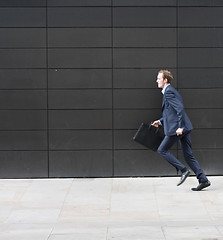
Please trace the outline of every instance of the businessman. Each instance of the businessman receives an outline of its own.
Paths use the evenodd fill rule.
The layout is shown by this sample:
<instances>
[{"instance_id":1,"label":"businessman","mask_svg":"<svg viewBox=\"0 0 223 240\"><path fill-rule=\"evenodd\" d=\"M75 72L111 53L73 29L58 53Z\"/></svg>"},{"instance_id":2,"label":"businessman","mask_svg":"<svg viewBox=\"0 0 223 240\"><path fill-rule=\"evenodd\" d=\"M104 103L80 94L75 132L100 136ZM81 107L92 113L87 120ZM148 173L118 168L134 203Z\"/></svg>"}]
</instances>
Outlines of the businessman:
<instances>
[{"instance_id":1,"label":"businessman","mask_svg":"<svg viewBox=\"0 0 223 240\"><path fill-rule=\"evenodd\" d=\"M179 93L171 84L173 77L172 73L167 70L160 70L158 73L156 82L157 82L159 88L162 88L163 99L162 106L162 118L153 122L152 125L156 127L163 124L165 136L157 151L157 152L181 173L181 177L178 186L182 184L190 174L190 170L183 164L173 155L168 150L178 141L180 142L184 157L186 162L196 175L199 182L198 187L190 189L194 191L199 191L211 185L210 181L209 181L201 168L199 163L193 155L192 150L191 142L190 133L193 128L191 122L188 117L184 109L183 101L181 96Z\"/></svg>"}]
</instances>

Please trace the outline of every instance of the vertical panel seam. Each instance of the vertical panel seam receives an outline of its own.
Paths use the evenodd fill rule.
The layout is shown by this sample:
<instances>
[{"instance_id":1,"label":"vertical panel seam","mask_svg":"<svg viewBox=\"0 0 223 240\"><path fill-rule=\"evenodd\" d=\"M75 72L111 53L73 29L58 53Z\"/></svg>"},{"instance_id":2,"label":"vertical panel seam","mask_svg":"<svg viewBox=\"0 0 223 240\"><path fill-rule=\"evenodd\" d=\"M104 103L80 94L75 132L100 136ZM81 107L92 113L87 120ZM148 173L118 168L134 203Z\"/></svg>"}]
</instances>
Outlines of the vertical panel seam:
<instances>
[{"instance_id":1,"label":"vertical panel seam","mask_svg":"<svg viewBox=\"0 0 223 240\"><path fill-rule=\"evenodd\" d=\"M114 164L115 166L114 153L114 122L114 90L113 75L114 71L113 66L114 58L114 54L113 31L113 0L111 0L111 59L112 57L111 62L112 72L111 70L112 78L112 177L114 177L114 173L115 169Z\"/></svg>"},{"instance_id":2,"label":"vertical panel seam","mask_svg":"<svg viewBox=\"0 0 223 240\"><path fill-rule=\"evenodd\" d=\"M48 179L50 176L50 171L49 169L50 167L49 160L50 162L49 157L49 101L48 97L49 99L48 93L49 89L48 76L48 66L49 68L48 63L48 0L46 0L46 79L47 83L46 81L47 88L46 92L47 100L47 111L46 109L47 113L47 165Z\"/></svg>"}]
</instances>

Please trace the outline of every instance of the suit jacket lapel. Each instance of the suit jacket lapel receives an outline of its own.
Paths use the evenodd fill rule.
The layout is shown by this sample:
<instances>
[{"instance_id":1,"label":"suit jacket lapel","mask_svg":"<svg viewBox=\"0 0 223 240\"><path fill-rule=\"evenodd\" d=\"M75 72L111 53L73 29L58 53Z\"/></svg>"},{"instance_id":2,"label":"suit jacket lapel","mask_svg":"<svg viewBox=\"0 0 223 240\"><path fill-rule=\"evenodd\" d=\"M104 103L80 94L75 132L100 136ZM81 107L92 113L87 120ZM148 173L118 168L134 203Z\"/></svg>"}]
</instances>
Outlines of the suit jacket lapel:
<instances>
[{"instance_id":1,"label":"suit jacket lapel","mask_svg":"<svg viewBox=\"0 0 223 240\"><path fill-rule=\"evenodd\" d=\"M163 94L162 108L162 112L163 110L165 105L164 96Z\"/></svg>"},{"instance_id":2,"label":"suit jacket lapel","mask_svg":"<svg viewBox=\"0 0 223 240\"><path fill-rule=\"evenodd\" d=\"M162 111L163 111L165 104L165 91L163 95L162 107ZM166 92L167 89L170 85L168 85L165 90Z\"/></svg>"}]
</instances>

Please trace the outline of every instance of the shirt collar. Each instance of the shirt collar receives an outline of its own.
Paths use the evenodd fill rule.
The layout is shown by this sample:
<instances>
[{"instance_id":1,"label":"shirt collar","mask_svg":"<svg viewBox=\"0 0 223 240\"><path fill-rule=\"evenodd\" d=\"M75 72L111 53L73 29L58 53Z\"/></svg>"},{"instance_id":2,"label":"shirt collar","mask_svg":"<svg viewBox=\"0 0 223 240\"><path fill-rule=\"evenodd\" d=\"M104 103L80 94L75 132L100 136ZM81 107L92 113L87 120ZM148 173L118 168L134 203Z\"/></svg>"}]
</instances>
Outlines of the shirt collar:
<instances>
[{"instance_id":1,"label":"shirt collar","mask_svg":"<svg viewBox=\"0 0 223 240\"><path fill-rule=\"evenodd\" d=\"M170 84L171 83L168 84L163 88L161 92L164 94L166 89Z\"/></svg>"}]
</instances>

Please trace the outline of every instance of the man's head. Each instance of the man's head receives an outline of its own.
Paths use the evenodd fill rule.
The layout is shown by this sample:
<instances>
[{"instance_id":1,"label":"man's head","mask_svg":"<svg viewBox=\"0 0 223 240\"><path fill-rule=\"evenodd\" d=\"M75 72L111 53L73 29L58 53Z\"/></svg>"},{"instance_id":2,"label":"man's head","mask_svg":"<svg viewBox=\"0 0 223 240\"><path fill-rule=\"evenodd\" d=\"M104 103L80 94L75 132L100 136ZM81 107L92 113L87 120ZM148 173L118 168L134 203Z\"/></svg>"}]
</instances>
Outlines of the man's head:
<instances>
[{"instance_id":1,"label":"man's head","mask_svg":"<svg viewBox=\"0 0 223 240\"><path fill-rule=\"evenodd\" d=\"M167 84L171 83L172 79L173 81L173 76L171 72L167 70L160 70L158 73L156 82L158 83L158 87L160 88L164 88Z\"/></svg>"}]
</instances>

